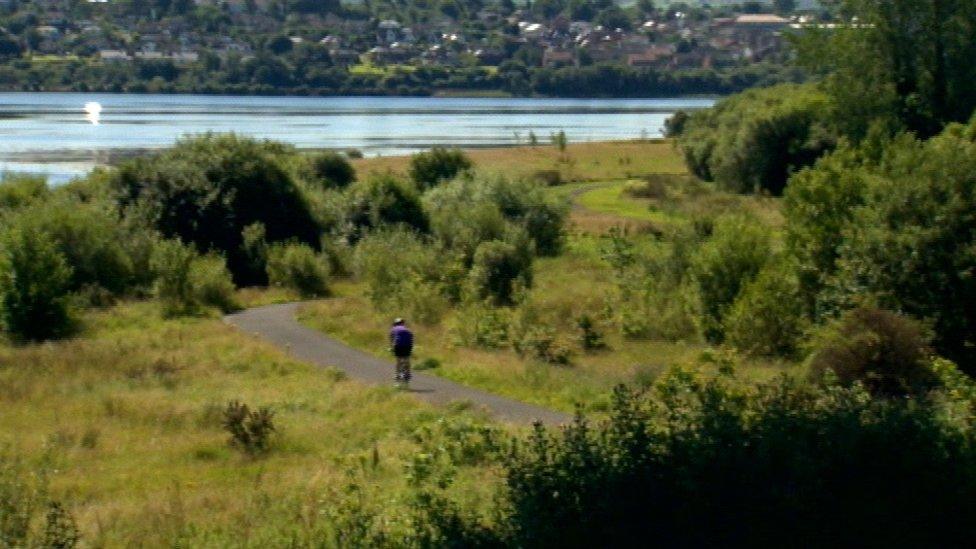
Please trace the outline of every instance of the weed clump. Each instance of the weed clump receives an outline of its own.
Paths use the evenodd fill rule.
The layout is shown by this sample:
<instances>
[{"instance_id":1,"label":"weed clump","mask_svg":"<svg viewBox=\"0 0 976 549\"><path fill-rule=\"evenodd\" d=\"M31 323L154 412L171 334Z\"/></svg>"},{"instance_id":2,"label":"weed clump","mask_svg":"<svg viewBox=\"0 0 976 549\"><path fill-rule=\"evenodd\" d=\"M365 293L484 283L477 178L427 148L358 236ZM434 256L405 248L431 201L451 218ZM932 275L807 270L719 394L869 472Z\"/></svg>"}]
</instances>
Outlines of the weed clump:
<instances>
[{"instance_id":1,"label":"weed clump","mask_svg":"<svg viewBox=\"0 0 976 549\"><path fill-rule=\"evenodd\" d=\"M271 435L277 431L274 422L274 412L268 407L263 407L253 410L246 404L236 401L230 401L224 411L223 416L223 427L231 436L230 445L238 448L250 455L265 453L270 447Z\"/></svg>"}]
</instances>

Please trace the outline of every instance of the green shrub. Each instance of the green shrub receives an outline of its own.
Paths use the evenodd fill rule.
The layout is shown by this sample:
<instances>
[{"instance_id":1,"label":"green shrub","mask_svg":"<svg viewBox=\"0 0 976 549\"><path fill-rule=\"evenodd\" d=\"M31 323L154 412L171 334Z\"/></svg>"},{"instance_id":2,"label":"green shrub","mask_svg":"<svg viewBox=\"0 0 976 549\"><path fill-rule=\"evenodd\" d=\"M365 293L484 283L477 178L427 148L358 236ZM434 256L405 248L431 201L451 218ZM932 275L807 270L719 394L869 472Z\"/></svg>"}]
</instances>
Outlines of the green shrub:
<instances>
[{"instance_id":1,"label":"green shrub","mask_svg":"<svg viewBox=\"0 0 976 549\"><path fill-rule=\"evenodd\" d=\"M429 229L429 222L421 203L420 195L413 184L400 181L390 174L372 176L364 181L358 181L349 187L346 194L346 221L352 240L356 241L370 231L381 227L401 225L425 232Z\"/></svg>"},{"instance_id":2,"label":"green shrub","mask_svg":"<svg viewBox=\"0 0 976 549\"><path fill-rule=\"evenodd\" d=\"M303 244L274 244L268 249L267 258L267 273L270 284L276 286L294 289L304 297L320 297L328 294L329 273L327 263L311 248Z\"/></svg>"},{"instance_id":3,"label":"green shrub","mask_svg":"<svg viewBox=\"0 0 976 549\"><path fill-rule=\"evenodd\" d=\"M133 289L146 278L143 273L137 273L135 259L139 259L140 250L135 249L151 237L147 231L129 226L121 222L113 204L103 201L83 202L62 193L45 201L39 202L9 218L8 223L22 226L25 231L46 233L73 270L69 288L75 292L85 288L99 287L116 296L122 295Z\"/></svg>"},{"instance_id":4,"label":"green shrub","mask_svg":"<svg viewBox=\"0 0 976 549\"><path fill-rule=\"evenodd\" d=\"M355 170L349 162L346 157L333 152L326 152L314 156L311 160L311 165L314 173L317 178L325 188L344 188L351 184L356 178Z\"/></svg>"},{"instance_id":5,"label":"green shrub","mask_svg":"<svg viewBox=\"0 0 976 549\"><path fill-rule=\"evenodd\" d=\"M515 236L508 241L494 240L480 244L475 253L471 270L468 276L468 285L476 299L488 299L497 305L509 305L514 303L516 292L521 288L529 288L532 282L532 248L524 237Z\"/></svg>"},{"instance_id":6,"label":"green shrub","mask_svg":"<svg viewBox=\"0 0 976 549\"><path fill-rule=\"evenodd\" d=\"M724 319L724 330L727 342L735 348L753 355L794 358L809 323L805 314L806 309L794 263L774 262L762 269L756 277L744 287Z\"/></svg>"},{"instance_id":7,"label":"green shrub","mask_svg":"<svg viewBox=\"0 0 976 549\"><path fill-rule=\"evenodd\" d=\"M189 274L189 284L192 290L195 300L203 306L216 308L225 313L233 312L241 308L235 296L236 289L229 271L223 258L214 254L209 254L193 259Z\"/></svg>"},{"instance_id":8,"label":"green shrub","mask_svg":"<svg viewBox=\"0 0 976 549\"><path fill-rule=\"evenodd\" d=\"M416 154L411 158L410 169L410 177L417 186L422 189L432 188L444 181L453 179L461 173L471 169L473 165L470 159L460 149L449 149L441 147L434 147L430 151Z\"/></svg>"},{"instance_id":9,"label":"green shrub","mask_svg":"<svg viewBox=\"0 0 976 549\"><path fill-rule=\"evenodd\" d=\"M579 342L582 349L589 351L606 349L607 344L604 336L596 322L590 315L584 314L577 318L576 323L579 333Z\"/></svg>"},{"instance_id":10,"label":"green shrub","mask_svg":"<svg viewBox=\"0 0 976 549\"><path fill-rule=\"evenodd\" d=\"M653 254L640 250L621 231L613 230L608 235L603 247L602 257L613 267L619 298L614 306L623 336L633 339L660 339L668 341L690 341L699 339L698 319L700 315L697 289L690 280L691 255L700 245L700 236L692 232L684 232L675 235Z\"/></svg>"},{"instance_id":11,"label":"green shrub","mask_svg":"<svg viewBox=\"0 0 976 549\"><path fill-rule=\"evenodd\" d=\"M561 252L565 241L565 225L569 210L569 202L555 198L548 194L543 186L527 180L511 180L504 178L495 178L484 181L476 182L478 192L497 206L505 218L523 227L533 241L536 252L542 256L555 256Z\"/></svg>"},{"instance_id":12,"label":"green shrub","mask_svg":"<svg viewBox=\"0 0 976 549\"><path fill-rule=\"evenodd\" d=\"M510 312L506 309L500 309L483 302L474 302L467 304L458 310L450 330L456 344L469 348L498 349L507 346L509 342L509 334Z\"/></svg>"},{"instance_id":13,"label":"green shrub","mask_svg":"<svg viewBox=\"0 0 976 549\"><path fill-rule=\"evenodd\" d=\"M844 228L836 275L821 301L833 301L834 308L847 308L863 294L876 295L880 306L932 322L935 330L934 344L938 352L971 371L976 367L976 296L976 286L973 282L976 268L976 177L976 125L976 120L968 126L951 125L940 135L924 142L908 137L899 138L888 144L879 165L870 167L861 205L853 209L850 223Z\"/></svg>"},{"instance_id":14,"label":"green shrub","mask_svg":"<svg viewBox=\"0 0 976 549\"><path fill-rule=\"evenodd\" d=\"M725 99L711 109L691 114L679 138L690 171L701 179L717 182L727 189L738 192L766 191L775 195L781 194L791 173L811 164L837 144L836 130L831 127L832 104L827 96L811 85L787 84L764 89L751 90Z\"/></svg>"},{"instance_id":15,"label":"green shrub","mask_svg":"<svg viewBox=\"0 0 976 549\"><path fill-rule=\"evenodd\" d=\"M191 279L192 264L198 255L193 248L177 240L165 240L158 243L154 250L151 264L156 277L154 290L156 296L159 300L165 315L174 316L197 313L198 306Z\"/></svg>"},{"instance_id":16,"label":"green shrub","mask_svg":"<svg viewBox=\"0 0 976 549\"><path fill-rule=\"evenodd\" d=\"M868 185L869 172L862 164L857 151L849 147L843 147L818 161L815 166L804 170L792 177L784 195L784 215L786 219L786 240L790 254L796 258L799 280L807 313L819 318L824 315L820 294L830 283L837 271L837 263L844 241L844 232L851 223L855 211L864 201L865 190Z\"/></svg>"},{"instance_id":17,"label":"green shrub","mask_svg":"<svg viewBox=\"0 0 976 549\"><path fill-rule=\"evenodd\" d=\"M533 358L550 364L561 365L568 365L572 362L573 352L571 344L559 336L555 329L546 326L534 325L523 329L517 338L512 341L513 349L521 356L529 356Z\"/></svg>"},{"instance_id":18,"label":"green shrub","mask_svg":"<svg viewBox=\"0 0 976 549\"><path fill-rule=\"evenodd\" d=\"M77 524L72 515L58 502L50 502L45 517L45 525L42 546L46 548L59 549L71 549L77 546L81 537Z\"/></svg>"},{"instance_id":19,"label":"green shrub","mask_svg":"<svg viewBox=\"0 0 976 549\"><path fill-rule=\"evenodd\" d=\"M294 149L285 145L258 141L233 135L206 135L181 140L172 148L157 154L123 163L112 177L111 184L125 213L160 231L165 238L177 238L203 251L215 251L225 255L236 282L243 285L262 282L250 278L249 260L242 246L244 229L258 221L264 225L268 242L295 240L314 246L318 244L321 228L302 189L286 165L298 157Z\"/></svg>"},{"instance_id":20,"label":"green shrub","mask_svg":"<svg viewBox=\"0 0 976 549\"><path fill-rule=\"evenodd\" d=\"M0 215L5 211L15 211L45 199L50 195L50 189L43 177L2 174L0 178Z\"/></svg>"},{"instance_id":21,"label":"green shrub","mask_svg":"<svg viewBox=\"0 0 976 549\"><path fill-rule=\"evenodd\" d=\"M266 282L267 277L268 243L266 237L266 230L263 223L257 222L244 228L242 232L242 251L247 260L247 279L257 283Z\"/></svg>"},{"instance_id":22,"label":"green shrub","mask_svg":"<svg viewBox=\"0 0 976 549\"><path fill-rule=\"evenodd\" d=\"M70 292L72 269L63 255L58 251L56 242L45 232L31 231L19 226L6 227L0 239L0 313L4 328L17 339L37 341L60 337L68 334L73 326Z\"/></svg>"},{"instance_id":23,"label":"green shrub","mask_svg":"<svg viewBox=\"0 0 976 549\"><path fill-rule=\"evenodd\" d=\"M829 370L844 386L860 381L873 395L900 396L925 393L936 385L938 380L932 365L932 355L924 329L911 319L889 311L868 307L861 307L846 313L823 329L817 340L810 358L811 375L821 380Z\"/></svg>"},{"instance_id":24,"label":"green shrub","mask_svg":"<svg viewBox=\"0 0 976 549\"><path fill-rule=\"evenodd\" d=\"M497 177L457 180L427 192L424 197L425 208L430 217L432 233L446 248L462 253L469 264L473 258L475 249L483 242L502 239L512 225L523 228L534 241L536 252L544 256L555 256L561 251L565 240L565 224L568 213L568 204L547 194L544 187L531 181L513 180Z\"/></svg>"},{"instance_id":25,"label":"green shrub","mask_svg":"<svg viewBox=\"0 0 976 549\"><path fill-rule=\"evenodd\" d=\"M270 448L271 436L277 431L274 422L274 411L267 407L262 407L255 410L250 409L247 404L236 401L231 401L224 410L223 427L231 436L230 445L239 448L251 456L266 452Z\"/></svg>"},{"instance_id":26,"label":"green shrub","mask_svg":"<svg viewBox=\"0 0 976 549\"><path fill-rule=\"evenodd\" d=\"M690 272L700 300L701 320L703 334L710 342L720 342L724 340L723 320L742 289L754 278L768 261L771 253L771 242L768 230L749 219L738 216L727 216L717 220L713 234L692 256Z\"/></svg>"},{"instance_id":27,"label":"green shrub","mask_svg":"<svg viewBox=\"0 0 976 549\"><path fill-rule=\"evenodd\" d=\"M393 316L406 316L422 324L435 324L449 308L451 303L460 301L461 289L466 271L460 261L447 252L439 251L419 235L403 229L373 232L357 245L354 261L356 276L367 284L366 294L375 308L386 312Z\"/></svg>"}]
</instances>

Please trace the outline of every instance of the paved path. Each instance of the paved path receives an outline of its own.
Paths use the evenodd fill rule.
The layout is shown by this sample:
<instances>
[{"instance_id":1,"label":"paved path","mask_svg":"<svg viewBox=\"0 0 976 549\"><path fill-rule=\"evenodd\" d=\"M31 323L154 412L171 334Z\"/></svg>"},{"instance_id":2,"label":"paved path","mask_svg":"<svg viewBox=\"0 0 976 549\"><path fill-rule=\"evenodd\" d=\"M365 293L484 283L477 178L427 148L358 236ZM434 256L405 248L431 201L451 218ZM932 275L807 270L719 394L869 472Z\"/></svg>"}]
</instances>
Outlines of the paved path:
<instances>
[{"instance_id":1,"label":"paved path","mask_svg":"<svg viewBox=\"0 0 976 549\"><path fill-rule=\"evenodd\" d=\"M317 331L301 325L295 317L302 303L287 303L256 308L226 316L225 321L244 331L282 347L297 358L321 366L335 367L347 373L349 377L369 384L392 386L394 368L392 362L386 361L352 348ZM518 423L529 423L537 420L549 425L563 424L571 420L571 415L509 399L452 382L438 377L415 372L411 385L410 392L420 399L438 405L444 405L454 401L468 401L477 406L481 406L497 418Z\"/></svg>"}]
</instances>

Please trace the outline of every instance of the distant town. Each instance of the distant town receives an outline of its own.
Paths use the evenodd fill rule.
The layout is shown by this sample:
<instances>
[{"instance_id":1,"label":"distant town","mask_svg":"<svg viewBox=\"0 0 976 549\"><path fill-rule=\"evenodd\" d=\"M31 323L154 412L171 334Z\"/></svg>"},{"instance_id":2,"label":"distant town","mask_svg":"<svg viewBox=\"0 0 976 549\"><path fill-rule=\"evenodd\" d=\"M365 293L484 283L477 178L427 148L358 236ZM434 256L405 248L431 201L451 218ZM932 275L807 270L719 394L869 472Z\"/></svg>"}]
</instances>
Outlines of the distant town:
<instances>
[{"instance_id":1,"label":"distant town","mask_svg":"<svg viewBox=\"0 0 976 549\"><path fill-rule=\"evenodd\" d=\"M491 91L516 95L636 95L668 93L726 93L757 84L803 78L783 66L789 54L785 45L789 31L811 25L835 25L832 15L814 5L779 0L774 4L753 3L713 6L674 4L663 6L644 0L625 7L609 1L543 0L521 4L472 0L346 3L305 0L32 0L0 0L0 90L287 93L314 94L361 92L386 94L471 93Z\"/></svg>"}]
</instances>

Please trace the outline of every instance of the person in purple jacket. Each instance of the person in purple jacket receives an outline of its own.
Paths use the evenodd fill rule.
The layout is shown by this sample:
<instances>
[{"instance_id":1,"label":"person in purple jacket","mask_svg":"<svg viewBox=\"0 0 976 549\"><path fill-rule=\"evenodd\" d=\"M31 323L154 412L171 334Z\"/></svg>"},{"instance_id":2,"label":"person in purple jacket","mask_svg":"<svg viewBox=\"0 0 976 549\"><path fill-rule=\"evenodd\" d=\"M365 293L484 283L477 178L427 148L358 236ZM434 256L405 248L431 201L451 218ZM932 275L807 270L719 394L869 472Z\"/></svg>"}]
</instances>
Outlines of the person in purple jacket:
<instances>
[{"instance_id":1,"label":"person in purple jacket","mask_svg":"<svg viewBox=\"0 0 976 549\"><path fill-rule=\"evenodd\" d=\"M391 348L396 360L395 380L398 386L403 387L408 385L412 377L411 370L411 357L413 349L413 334L406 326L405 322L401 317L394 320L392 328L390 332L390 342Z\"/></svg>"}]
</instances>

